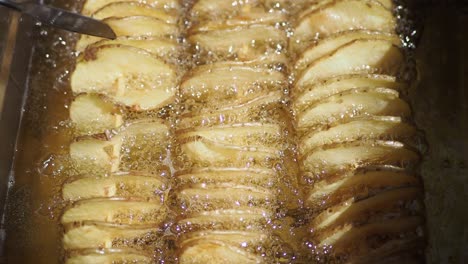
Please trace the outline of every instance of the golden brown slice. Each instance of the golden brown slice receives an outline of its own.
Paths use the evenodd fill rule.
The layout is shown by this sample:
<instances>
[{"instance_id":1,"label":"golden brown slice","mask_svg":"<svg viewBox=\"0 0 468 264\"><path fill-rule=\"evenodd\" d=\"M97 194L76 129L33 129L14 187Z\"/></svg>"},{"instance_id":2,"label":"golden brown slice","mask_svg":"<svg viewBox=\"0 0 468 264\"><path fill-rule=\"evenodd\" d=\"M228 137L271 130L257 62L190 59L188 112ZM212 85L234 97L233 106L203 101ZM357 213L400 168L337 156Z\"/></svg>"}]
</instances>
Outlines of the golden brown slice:
<instances>
[{"instance_id":1,"label":"golden brown slice","mask_svg":"<svg viewBox=\"0 0 468 264\"><path fill-rule=\"evenodd\" d=\"M294 100L292 106L296 113L302 113L307 106L332 95L333 95L349 91L354 89L367 88L371 90L377 88L386 88L405 92L408 86L404 83L398 82L395 77L386 75L368 74L352 74L350 75L344 75L329 79L325 81L303 86L294 87L292 94Z\"/></svg>"},{"instance_id":2,"label":"golden brown slice","mask_svg":"<svg viewBox=\"0 0 468 264\"><path fill-rule=\"evenodd\" d=\"M140 37L144 36L149 37L163 37L172 38L179 34L178 26L153 17L141 16L130 16L121 18L115 17L106 18L102 21L110 26L118 37ZM101 40L102 38L86 35L82 35L76 46L76 51L82 51L90 45Z\"/></svg>"},{"instance_id":3,"label":"golden brown slice","mask_svg":"<svg viewBox=\"0 0 468 264\"><path fill-rule=\"evenodd\" d=\"M138 227L134 227L126 225L114 225L91 223L87 223L89 224L67 229L63 238L63 245L66 250L80 249L97 248L101 249L106 248L121 248L119 249L130 248L144 250L159 248L163 246L160 231L154 227L148 226Z\"/></svg>"},{"instance_id":4,"label":"golden brown slice","mask_svg":"<svg viewBox=\"0 0 468 264\"><path fill-rule=\"evenodd\" d=\"M281 149L282 132L280 125L274 124L248 123L246 124L237 124L229 126L215 126L208 128L198 128L179 135L179 140L183 141L187 138L202 137L218 143L234 146L247 146L253 148L274 148Z\"/></svg>"},{"instance_id":5,"label":"golden brown slice","mask_svg":"<svg viewBox=\"0 0 468 264\"><path fill-rule=\"evenodd\" d=\"M66 225L66 224L89 221L112 223L119 224L147 224L160 225L165 218L167 213L163 205L158 200L146 201L127 200L118 198L114 198L110 199L98 199L82 200L73 204L72 206L65 211L61 218L61 223Z\"/></svg>"},{"instance_id":6,"label":"golden brown slice","mask_svg":"<svg viewBox=\"0 0 468 264\"><path fill-rule=\"evenodd\" d=\"M264 95L241 104L226 107L226 108L215 111L211 108L203 108L201 103L198 109L195 105L191 105L194 109L189 109L193 111L184 115L179 124L179 130L183 131L192 129L195 127L209 127L219 125L223 125L247 123L281 124L289 119L285 111L281 102L282 94L281 90Z\"/></svg>"},{"instance_id":7,"label":"golden brown slice","mask_svg":"<svg viewBox=\"0 0 468 264\"><path fill-rule=\"evenodd\" d=\"M173 39L154 37L141 36L143 37L119 37L113 40L104 39L93 44L86 48L95 48L101 46L106 46L111 44L118 45L130 46L141 49L145 50L167 61L171 62L175 62L180 53L180 49L178 43Z\"/></svg>"},{"instance_id":8,"label":"golden brown slice","mask_svg":"<svg viewBox=\"0 0 468 264\"><path fill-rule=\"evenodd\" d=\"M280 10L282 6L289 2L286 0L252 0L246 1L224 0L197 0L193 6L191 10L192 20L195 20L200 17L204 19L214 17L218 20L225 20L227 15L228 16L235 14L242 13L240 14L248 13L252 10L258 8L262 8L267 11L272 11L275 7Z\"/></svg>"},{"instance_id":9,"label":"golden brown slice","mask_svg":"<svg viewBox=\"0 0 468 264\"><path fill-rule=\"evenodd\" d=\"M118 171L120 161L121 141L114 141L94 139L84 139L73 143L70 146L70 157L74 165L74 169L82 173L93 174L99 175Z\"/></svg>"},{"instance_id":10,"label":"golden brown slice","mask_svg":"<svg viewBox=\"0 0 468 264\"><path fill-rule=\"evenodd\" d=\"M107 130L111 130L120 127L123 123L122 115L113 103L106 101L98 95L94 94L84 94L76 97L70 107L70 118L78 135L90 135L103 133Z\"/></svg>"},{"instance_id":11,"label":"golden brown slice","mask_svg":"<svg viewBox=\"0 0 468 264\"><path fill-rule=\"evenodd\" d=\"M399 142L391 141L376 141L372 142L360 142L347 145L348 144L339 145L333 148L315 151L305 155L303 162L303 169L315 175L333 175L334 173L343 172L370 165L392 165L402 167L418 162L420 158L418 153Z\"/></svg>"},{"instance_id":12,"label":"golden brown slice","mask_svg":"<svg viewBox=\"0 0 468 264\"><path fill-rule=\"evenodd\" d=\"M378 191L387 188L394 188L410 186L418 186L420 183L419 178L400 169L384 169L350 173L344 173L338 177L329 178L316 182L311 190L307 192L306 201L305 203L308 208L319 209L324 209L353 197L365 197L369 195L369 192Z\"/></svg>"},{"instance_id":13,"label":"golden brown slice","mask_svg":"<svg viewBox=\"0 0 468 264\"><path fill-rule=\"evenodd\" d=\"M192 245L187 245L183 252L179 256L179 263L184 264L216 264L220 263L233 264L249 264L262 263L263 259L261 257L246 251L244 251L237 247L218 241L204 240Z\"/></svg>"},{"instance_id":14,"label":"golden brown slice","mask_svg":"<svg viewBox=\"0 0 468 264\"><path fill-rule=\"evenodd\" d=\"M197 137L186 138L179 140L183 154L186 156L189 161L193 162L192 166L196 167L215 166L228 167L232 166L236 167L241 166L247 166L251 167L264 166L268 167L279 158L281 149L264 146L251 146L233 145L215 141L201 136L195 136Z\"/></svg>"},{"instance_id":15,"label":"golden brown slice","mask_svg":"<svg viewBox=\"0 0 468 264\"><path fill-rule=\"evenodd\" d=\"M285 32L272 26L264 25L253 25L246 27L237 27L198 33L190 36L189 40L193 45L197 45L202 51L206 51L202 55L209 55L208 51L219 57L225 57L234 58L241 61L252 60L266 54L272 54L283 51L287 44L287 38Z\"/></svg>"},{"instance_id":16,"label":"golden brown slice","mask_svg":"<svg viewBox=\"0 0 468 264\"><path fill-rule=\"evenodd\" d=\"M303 86L306 84L312 84L316 81L347 74L366 73L372 73L385 74L394 76L398 74L400 69L404 62L403 54L400 49L391 42L384 40L372 39L374 40L355 40L347 44L330 54L324 56L317 60L301 73L295 85Z\"/></svg>"},{"instance_id":17,"label":"golden brown slice","mask_svg":"<svg viewBox=\"0 0 468 264\"><path fill-rule=\"evenodd\" d=\"M409 117L411 113L410 108L407 103L399 98L398 92L388 89L382 89L364 92L357 92L333 95L328 98L310 106L301 113L297 114L297 125L299 130L303 130L308 127L330 124L335 124L344 123L360 117L383 116Z\"/></svg>"},{"instance_id":18,"label":"golden brown slice","mask_svg":"<svg viewBox=\"0 0 468 264\"><path fill-rule=\"evenodd\" d=\"M65 184L62 189L62 196L64 200L74 201L82 199L87 199L103 197L134 197L154 199L160 199L167 187L166 179L156 176L151 176L135 173L122 173L107 177L81 177Z\"/></svg>"},{"instance_id":19,"label":"golden brown slice","mask_svg":"<svg viewBox=\"0 0 468 264\"><path fill-rule=\"evenodd\" d=\"M203 184L181 187L177 192L177 203L185 205L186 209L192 211L190 212L217 209L225 209L238 208L243 206L247 206L265 208L274 208L276 204L275 191L260 187L228 183L222 183L218 184Z\"/></svg>"},{"instance_id":20,"label":"golden brown slice","mask_svg":"<svg viewBox=\"0 0 468 264\"><path fill-rule=\"evenodd\" d=\"M249 184L252 186L266 186L270 187L276 184L278 176L274 171L265 169L234 168L213 168L193 169L189 168L189 171L182 171L175 174L180 185L221 183L225 182L242 184L244 185Z\"/></svg>"},{"instance_id":21,"label":"golden brown slice","mask_svg":"<svg viewBox=\"0 0 468 264\"><path fill-rule=\"evenodd\" d=\"M121 18L125 17L134 16L143 16L156 18L169 23L175 24L178 18L178 14L173 10L164 10L159 8L155 8L147 4L142 3L138 2L129 1L125 2L114 2L104 6L95 12L93 13L92 17L96 19L100 20L111 17Z\"/></svg>"},{"instance_id":22,"label":"golden brown slice","mask_svg":"<svg viewBox=\"0 0 468 264\"><path fill-rule=\"evenodd\" d=\"M414 216L399 218L368 224L362 226L346 225L329 233L324 234L317 239L320 241L319 246L328 245L333 245L333 254L348 253L352 255L360 255L364 253L369 252L371 248L375 248L390 240L397 240L404 236L403 234L416 231L416 229L422 225L422 221L420 217ZM378 236L386 238L381 241L374 242Z\"/></svg>"},{"instance_id":23,"label":"golden brown slice","mask_svg":"<svg viewBox=\"0 0 468 264\"><path fill-rule=\"evenodd\" d=\"M222 109L226 107L234 107L251 100L267 94L273 91L281 91L281 87L286 87L287 83L287 79L283 73L273 70L262 68L255 68L238 64L216 63L217 64L197 67L181 85L180 89L183 100L200 103L199 107L192 103L192 110L206 111L210 108Z\"/></svg>"},{"instance_id":24,"label":"golden brown slice","mask_svg":"<svg viewBox=\"0 0 468 264\"><path fill-rule=\"evenodd\" d=\"M336 50L342 46L355 40L373 39L386 40L397 46L401 46L401 40L396 34L392 34L384 32L375 31L359 30L350 30L352 31L341 32L330 36L313 44L306 49L300 56L296 61L294 67L296 72L300 72L316 60Z\"/></svg>"},{"instance_id":25,"label":"golden brown slice","mask_svg":"<svg viewBox=\"0 0 468 264\"><path fill-rule=\"evenodd\" d=\"M410 139L414 137L416 133L416 128L405 122L399 117L392 117L385 116L381 117L374 117L367 119L357 120L335 126L323 131L314 131L305 135L298 145L300 153L305 153L310 150L324 145L337 144L362 140L397 140Z\"/></svg>"},{"instance_id":26,"label":"golden brown slice","mask_svg":"<svg viewBox=\"0 0 468 264\"><path fill-rule=\"evenodd\" d=\"M332 1L318 8L309 11L302 15L294 29L294 34L291 38L291 44L294 50L298 51L302 47L306 47L309 42L317 38L323 38L332 34L355 29L359 29L394 33L396 22L391 10L385 8L382 4L377 1L369 0L343 0L339 1Z\"/></svg>"},{"instance_id":27,"label":"golden brown slice","mask_svg":"<svg viewBox=\"0 0 468 264\"><path fill-rule=\"evenodd\" d=\"M148 255L143 252L138 252L119 250L115 250L107 252L101 250L97 250L93 252L85 252L82 254L76 254L66 259L65 264L79 264L102 263L125 263L146 264L150 264L154 261L152 257Z\"/></svg>"},{"instance_id":28,"label":"golden brown slice","mask_svg":"<svg viewBox=\"0 0 468 264\"><path fill-rule=\"evenodd\" d=\"M413 208L405 208L410 203L412 203L421 197L421 190L418 188L401 188L380 193L372 197L360 201L356 201L352 198L340 204L328 208L314 218L310 223L314 228L316 234L329 231L335 228L346 224L360 222L371 222L380 221L386 217L392 216L394 217L397 215L399 217L421 213L422 207L411 209Z\"/></svg>"},{"instance_id":29,"label":"golden brown slice","mask_svg":"<svg viewBox=\"0 0 468 264\"><path fill-rule=\"evenodd\" d=\"M275 10L265 10L265 8L259 7L255 7L248 9L244 9L239 12L235 14L230 14L224 19L201 19L200 21L196 21L195 25L189 29L191 34L200 32L205 31L217 30L222 29L233 28L238 26L257 25L263 24L264 25L276 25L277 23L286 22L287 20L286 14L284 12ZM195 18L200 20L200 17Z\"/></svg>"},{"instance_id":30,"label":"golden brown slice","mask_svg":"<svg viewBox=\"0 0 468 264\"><path fill-rule=\"evenodd\" d=\"M117 2L135 2L147 4L155 8L160 9L176 9L180 7L180 1L178 0L86 0L86 1L82 10L82 14L84 15L88 15L88 16L92 14L101 8L109 4Z\"/></svg>"},{"instance_id":31,"label":"golden brown slice","mask_svg":"<svg viewBox=\"0 0 468 264\"><path fill-rule=\"evenodd\" d=\"M182 252L181 257L182 258L181 263L207 263L221 263L217 261L221 261L224 263L257 263L265 261L264 259L260 257L260 252L253 254L246 247L253 248L266 243L269 238L265 233L259 232L249 232L233 230L234 231L214 231L196 232L183 239L181 243ZM202 262L203 257L205 257L205 262Z\"/></svg>"},{"instance_id":32,"label":"golden brown slice","mask_svg":"<svg viewBox=\"0 0 468 264\"><path fill-rule=\"evenodd\" d=\"M110 98L116 102L132 108L135 110L147 110L161 107L173 100L175 94L176 78L176 73L172 66L167 64L146 51L127 46L111 45L107 45L87 50L78 60L75 70L71 78L71 86L74 93L97 93L102 94Z\"/></svg>"},{"instance_id":33,"label":"golden brown slice","mask_svg":"<svg viewBox=\"0 0 468 264\"><path fill-rule=\"evenodd\" d=\"M181 211L179 215L184 218L178 221L178 225L182 231L211 230L233 230L237 229L244 230L247 228L250 230L264 230L267 224L273 217L274 211L258 207L241 207L233 209L217 209L219 210L189 212L186 210Z\"/></svg>"}]
</instances>

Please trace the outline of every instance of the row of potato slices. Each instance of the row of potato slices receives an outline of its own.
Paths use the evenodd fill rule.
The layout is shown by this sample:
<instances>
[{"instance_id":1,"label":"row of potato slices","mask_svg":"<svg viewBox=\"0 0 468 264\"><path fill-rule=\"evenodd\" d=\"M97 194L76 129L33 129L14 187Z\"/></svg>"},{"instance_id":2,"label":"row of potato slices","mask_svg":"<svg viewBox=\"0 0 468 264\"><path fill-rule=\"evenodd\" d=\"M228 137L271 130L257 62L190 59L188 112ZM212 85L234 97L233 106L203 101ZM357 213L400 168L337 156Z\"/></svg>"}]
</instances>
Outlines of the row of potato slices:
<instances>
[{"instance_id":1,"label":"row of potato slices","mask_svg":"<svg viewBox=\"0 0 468 264\"><path fill-rule=\"evenodd\" d=\"M171 171L165 166L170 138L168 124L156 118L133 121L125 120L125 110L142 111L160 108L173 101L178 77L176 64L180 51L176 38L179 34L177 1L148 1L144 3L128 1L88 0L82 12L110 25L118 36L116 40L104 40L84 35L77 44L77 50L81 53L71 80L72 91L77 95L71 106L70 116L79 137L70 146L70 156L74 169L82 176L70 178L62 188L63 199L70 202L60 219L66 231L63 238L64 248L67 252L67 263L88 263L92 262L125 263L133 262L144 263L153 263L156 253L166 246L163 238L164 224L168 211L167 204L168 188L167 175Z\"/></svg>"},{"instance_id":2,"label":"row of potato slices","mask_svg":"<svg viewBox=\"0 0 468 264\"><path fill-rule=\"evenodd\" d=\"M194 49L196 66L185 77L180 86L181 99L185 108L177 127L176 137L180 147L181 167L176 174L175 202L179 205L177 225L182 232L179 241L179 263L186 263L274 263L278 262L277 252L289 253L286 258L291 256L291 241L285 242L287 223L280 221L275 231L271 228L278 210L291 207L287 202L292 196L292 187L287 185L289 175L275 170L275 165L283 159L281 151L288 147L287 134L287 114L281 106L282 92L288 85L285 71L276 66L287 62L284 48L287 44L286 33L274 25L286 19L283 13L269 13L259 8L249 10L245 9L240 13L229 12L230 1L200 1L194 2L188 39ZM212 6L216 13L200 15L199 11ZM216 15L224 9L224 17Z\"/></svg>"},{"instance_id":3,"label":"row of potato slices","mask_svg":"<svg viewBox=\"0 0 468 264\"><path fill-rule=\"evenodd\" d=\"M394 33L396 23L391 10L391 1L363 1L344 0L340 1L321 1L300 13L290 45L293 52L297 54L294 66L296 78L292 95L292 107L294 111L299 138L299 158L304 176L315 184L306 190L305 206L313 210L311 222L306 225L312 232L309 239L315 242L316 249L326 252L331 244L332 254L353 261L365 263L417 248L422 239L418 229L422 224L423 209L420 200L421 196L420 181L410 168L419 162L419 154L415 147L419 144L416 129L408 120L411 115L410 106L399 97L407 91L407 85L396 80L405 62L400 47L400 40Z\"/></svg>"},{"instance_id":4,"label":"row of potato slices","mask_svg":"<svg viewBox=\"0 0 468 264\"><path fill-rule=\"evenodd\" d=\"M136 259L145 263L152 263L155 250L163 248L164 242L162 238L164 221L168 212L167 204L168 188L167 176L170 172L169 167L164 166L164 160L167 155L167 148L169 133L168 126L161 121L149 120L142 120L120 128L117 134L107 139L89 138L80 138L70 145L70 157L74 168L83 175L69 178L62 188L62 198L71 204L65 209L61 219L65 232L63 239L64 248L67 252L67 263L88 263L100 260L113 261L132 261ZM152 173L132 172L132 166L127 167L122 164L125 159L141 163L134 168ZM142 157L138 151L142 145L149 145L151 152L145 153L148 157ZM89 252L91 248L100 249L108 249L105 254ZM152 170L140 165L147 161ZM126 153L131 156L124 158Z\"/></svg>"},{"instance_id":5,"label":"row of potato slices","mask_svg":"<svg viewBox=\"0 0 468 264\"><path fill-rule=\"evenodd\" d=\"M92 134L101 133L108 129L113 129L122 125L122 111L126 108L133 111L140 111L157 109L173 102L178 80L178 73L177 62L181 53L181 48L177 41L179 34L179 14L177 1L150 1L143 3L136 1L86 1L83 13L88 14L109 24L117 34L117 40L106 40L83 35L77 44L76 50L82 53L77 60L77 65L71 79L71 86L74 93L78 96L71 106L70 114L79 134ZM112 107L113 103L121 107Z\"/></svg>"}]
</instances>

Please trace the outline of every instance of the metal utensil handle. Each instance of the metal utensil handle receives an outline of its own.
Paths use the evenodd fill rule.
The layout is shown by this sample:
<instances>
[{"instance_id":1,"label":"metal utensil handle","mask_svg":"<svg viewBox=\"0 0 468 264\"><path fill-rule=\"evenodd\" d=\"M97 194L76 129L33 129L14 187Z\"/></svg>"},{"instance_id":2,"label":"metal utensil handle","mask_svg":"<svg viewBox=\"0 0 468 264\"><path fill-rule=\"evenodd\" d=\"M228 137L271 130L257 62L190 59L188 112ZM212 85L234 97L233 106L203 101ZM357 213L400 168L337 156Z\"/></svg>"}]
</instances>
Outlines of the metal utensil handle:
<instances>
[{"instance_id":1,"label":"metal utensil handle","mask_svg":"<svg viewBox=\"0 0 468 264\"><path fill-rule=\"evenodd\" d=\"M21 9L19 5L18 4L8 0L0 0L0 5L2 5L15 10L17 11L21 11Z\"/></svg>"}]
</instances>

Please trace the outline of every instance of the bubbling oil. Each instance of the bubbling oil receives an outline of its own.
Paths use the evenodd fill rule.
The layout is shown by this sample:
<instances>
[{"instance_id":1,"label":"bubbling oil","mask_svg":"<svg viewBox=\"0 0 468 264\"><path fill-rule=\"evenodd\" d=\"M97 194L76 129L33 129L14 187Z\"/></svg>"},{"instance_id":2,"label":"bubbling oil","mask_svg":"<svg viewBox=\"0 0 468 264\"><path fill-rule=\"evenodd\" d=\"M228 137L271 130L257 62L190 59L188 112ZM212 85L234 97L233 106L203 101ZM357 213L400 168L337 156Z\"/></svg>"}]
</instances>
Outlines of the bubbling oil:
<instances>
[{"instance_id":1,"label":"bubbling oil","mask_svg":"<svg viewBox=\"0 0 468 264\"><path fill-rule=\"evenodd\" d=\"M233 72L237 66L250 67L267 76L282 75L280 81L270 83L266 81L227 87L225 81L208 88L209 80L201 80L194 86L179 90L174 102L154 110L137 112L120 105L118 111L128 123L144 119L163 119L168 129L164 136L153 132L125 137L120 148L119 171L137 171L167 179L167 188L162 191L162 202L169 206L167 218L157 231L149 231L143 235L126 239L118 238L112 242L115 247L125 247L124 252L140 252L151 245L152 257L162 263L173 263L188 249L209 239L224 241L225 245L234 246L269 263L303 263L309 260L326 263L345 261L348 253L334 256L332 246L318 244L304 236L312 232L309 223L318 212L302 208L306 202L297 180L313 183L322 179L319 175L330 177L339 173L319 167L312 177L303 172L298 173L296 142L300 142L291 120L298 116L289 110L290 103L289 92L295 81L295 74L290 62L298 55L289 51L288 42L293 34L293 17L308 1L232 1L231 6L204 14L193 1L184 1L178 25L186 31L174 38L180 46L180 50L164 58L165 62L175 66L178 73L177 82L182 84L201 73L196 70L207 65L214 68L223 63L231 64ZM22 131L15 173L17 177L10 199L14 199L15 195L29 197L27 201L19 199L19 210L10 205L7 223L20 235L9 238L7 246L8 254L13 263L57 263L64 259L60 237L64 230L60 229L59 219L67 204L61 197L62 186L82 171L68 155L70 143L76 139L76 133L67 113L73 98L69 83L70 75L73 71L76 54L73 49L78 36L53 30L41 30L39 34L41 44L34 58L31 82L31 91ZM204 34L208 31L239 31L253 28L253 24L275 33L276 38L264 39L249 39L237 46L231 45L218 50L191 36ZM266 13L278 13L279 20L246 22L249 26L243 26L242 17L252 9ZM257 134L250 132L243 135L235 131L253 124L265 129ZM334 118L340 123L361 113L352 110ZM79 178L94 175L112 176L114 172L93 170ZM75 11L81 9L82 1L60 4ZM108 131L99 139L110 140L119 135L119 131ZM331 123L328 118L316 126L326 130ZM28 207L34 215L18 217ZM25 231L15 227L20 219L24 221ZM220 25L202 25L207 21L221 21ZM227 198L222 195L245 190L247 191ZM320 196L319 203L326 203L331 196ZM403 207L411 207L412 201L403 201ZM404 46L410 48L414 46L410 39ZM35 253L40 248L46 248L38 257ZM373 240L393 239L374 236ZM213 131L220 131L218 137L213 138ZM114 249L99 249L100 254ZM404 8L397 5L396 10L400 13ZM359 169L371 167L363 163ZM216 197L218 190L226 192ZM121 189L133 188L122 184ZM271 132L271 126L279 128ZM218 159L225 154L226 159Z\"/></svg>"}]
</instances>

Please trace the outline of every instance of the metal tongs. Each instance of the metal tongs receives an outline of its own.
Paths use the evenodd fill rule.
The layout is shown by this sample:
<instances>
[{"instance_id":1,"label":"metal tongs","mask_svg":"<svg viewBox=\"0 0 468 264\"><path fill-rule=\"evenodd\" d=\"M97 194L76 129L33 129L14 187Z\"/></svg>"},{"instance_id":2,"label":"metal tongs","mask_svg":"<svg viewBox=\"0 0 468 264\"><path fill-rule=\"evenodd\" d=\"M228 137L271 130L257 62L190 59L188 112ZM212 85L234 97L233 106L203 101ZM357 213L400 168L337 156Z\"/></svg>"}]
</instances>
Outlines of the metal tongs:
<instances>
[{"instance_id":1,"label":"metal tongs","mask_svg":"<svg viewBox=\"0 0 468 264\"><path fill-rule=\"evenodd\" d=\"M59 28L74 32L95 36L111 39L115 39L116 36L112 29L106 24L100 21L84 16L64 10L29 1L23 2L19 2L8 0L0 0L0 5L2 5L31 16L38 20L39 22Z\"/></svg>"}]
</instances>

